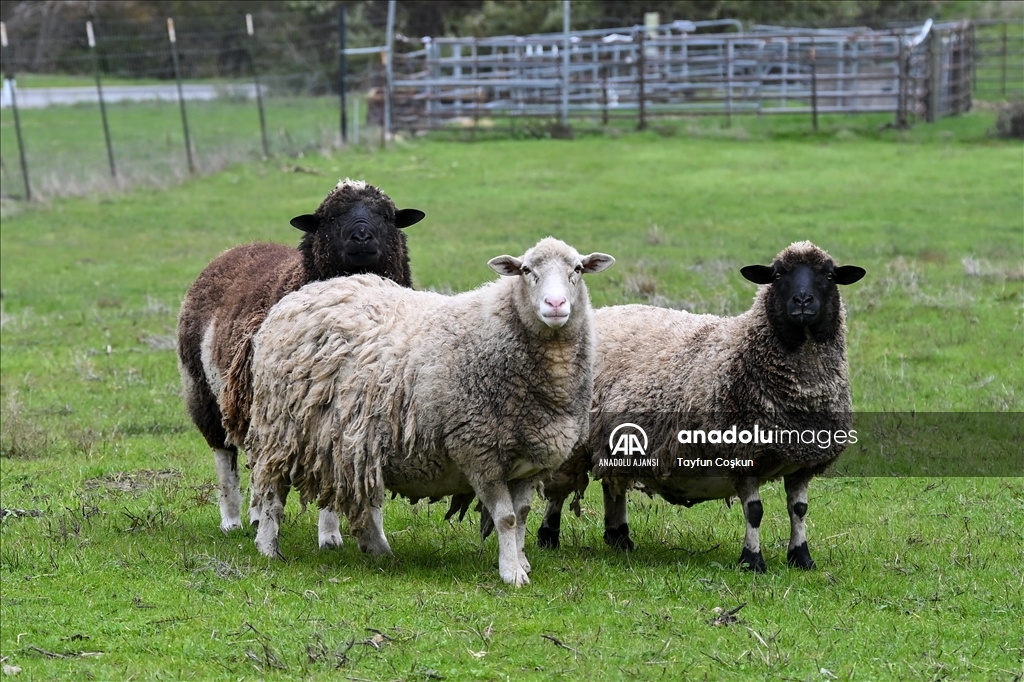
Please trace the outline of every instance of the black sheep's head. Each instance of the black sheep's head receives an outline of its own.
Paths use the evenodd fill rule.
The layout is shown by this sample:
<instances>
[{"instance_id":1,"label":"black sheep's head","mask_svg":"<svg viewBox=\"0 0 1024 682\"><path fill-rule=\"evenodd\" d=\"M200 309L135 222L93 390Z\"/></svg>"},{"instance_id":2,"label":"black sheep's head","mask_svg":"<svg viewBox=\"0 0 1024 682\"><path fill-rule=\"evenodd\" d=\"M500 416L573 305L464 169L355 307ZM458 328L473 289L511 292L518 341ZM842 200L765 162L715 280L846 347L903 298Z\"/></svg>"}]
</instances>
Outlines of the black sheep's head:
<instances>
[{"instance_id":1,"label":"black sheep's head","mask_svg":"<svg viewBox=\"0 0 1024 682\"><path fill-rule=\"evenodd\" d=\"M853 265L837 266L826 252L808 241L793 243L777 256L772 265L752 265L741 268L741 273L748 281L768 286L766 305L770 323L780 337L796 346L805 338L828 339L839 333L842 324L841 299L837 286L855 283L865 275L865 269Z\"/></svg>"},{"instance_id":2,"label":"black sheep's head","mask_svg":"<svg viewBox=\"0 0 1024 682\"><path fill-rule=\"evenodd\" d=\"M378 188L365 182L346 179L338 184L325 199L315 213L296 216L290 224L306 233L300 246L305 255L307 266L317 279L367 272L390 276L386 269L396 258L401 261L407 260L404 236L398 230L417 223L424 217L424 213L416 209L396 209L391 199Z\"/></svg>"}]
</instances>

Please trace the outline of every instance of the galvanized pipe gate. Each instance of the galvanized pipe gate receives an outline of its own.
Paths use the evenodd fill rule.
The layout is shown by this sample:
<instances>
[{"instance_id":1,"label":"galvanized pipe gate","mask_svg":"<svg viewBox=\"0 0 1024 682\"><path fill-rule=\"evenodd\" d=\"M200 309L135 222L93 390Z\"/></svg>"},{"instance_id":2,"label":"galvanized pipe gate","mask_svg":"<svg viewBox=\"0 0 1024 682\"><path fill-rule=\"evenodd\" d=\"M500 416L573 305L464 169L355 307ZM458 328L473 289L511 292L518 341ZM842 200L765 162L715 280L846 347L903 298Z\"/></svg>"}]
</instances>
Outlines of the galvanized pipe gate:
<instances>
[{"instance_id":1,"label":"galvanized pipe gate","mask_svg":"<svg viewBox=\"0 0 1024 682\"><path fill-rule=\"evenodd\" d=\"M638 119L642 128L650 117L696 115L892 112L898 125L905 125L911 115L929 120L968 110L971 102L971 29L967 22L934 26L930 20L923 26L880 32L865 28L819 30L758 27L749 32L698 33L712 27L738 28L738 22L676 22L655 27L637 26L606 30L484 38L440 38L427 41L423 49L395 57L391 118L396 129L434 129L454 123L478 127L481 121L527 117L585 120Z\"/></svg>"}]
</instances>

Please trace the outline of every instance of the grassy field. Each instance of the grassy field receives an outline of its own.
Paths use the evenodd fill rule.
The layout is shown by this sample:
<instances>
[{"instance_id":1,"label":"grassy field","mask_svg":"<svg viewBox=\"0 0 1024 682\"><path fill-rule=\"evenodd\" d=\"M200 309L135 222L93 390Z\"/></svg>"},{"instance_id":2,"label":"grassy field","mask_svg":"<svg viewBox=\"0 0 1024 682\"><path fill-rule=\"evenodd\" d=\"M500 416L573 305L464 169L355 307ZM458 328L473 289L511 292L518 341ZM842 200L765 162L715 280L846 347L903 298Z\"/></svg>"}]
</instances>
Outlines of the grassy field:
<instances>
[{"instance_id":1,"label":"grassy field","mask_svg":"<svg viewBox=\"0 0 1024 682\"><path fill-rule=\"evenodd\" d=\"M616 255L615 267L588 280L595 306L637 301L731 315L747 308L755 290L737 271L748 263L765 263L794 239L812 239L842 262L866 267L867 278L845 289L854 405L861 412L1020 412L1024 406L1024 149L986 137L994 116L977 114L902 133L843 118L825 119L819 136L800 123L740 121L727 130L709 121L682 122L670 132L587 136L571 141L404 142L385 153L362 150L289 162L252 162L172 187L51 201L30 207L5 201L0 239L2 434L0 465L0 658L24 679L551 679L942 679L1019 680L1024 673L1024 478L826 478L811 485L808 537L819 568L807 573L784 567L788 527L782 485L767 485L762 540L769 573L756 576L735 569L744 531L741 509L713 502L685 509L634 496L630 515L638 550L626 556L603 546L599 489L591 487L581 517L564 520L561 551L541 552L532 537L540 518L530 517L527 550L534 567L531 585L516 591L499 582L493 538L480 547L474 523L444 523L444 506L390 501L384 515L395 558L363 557L351 540L336 554L315 550L315 514L290 503L282 535L283 564L260 558L248 532L220 533L212 458L181 407L173 343L177 307L187 287L207 262L224 249L254 239L298 243L289 218L312 210L340 177L364 178L383 187L401 207L421 208L428 218L408 230L416 286L461 291L491 279L487 258L519 252L550 233L584 250Z\"/></svg>"}]
</instances>

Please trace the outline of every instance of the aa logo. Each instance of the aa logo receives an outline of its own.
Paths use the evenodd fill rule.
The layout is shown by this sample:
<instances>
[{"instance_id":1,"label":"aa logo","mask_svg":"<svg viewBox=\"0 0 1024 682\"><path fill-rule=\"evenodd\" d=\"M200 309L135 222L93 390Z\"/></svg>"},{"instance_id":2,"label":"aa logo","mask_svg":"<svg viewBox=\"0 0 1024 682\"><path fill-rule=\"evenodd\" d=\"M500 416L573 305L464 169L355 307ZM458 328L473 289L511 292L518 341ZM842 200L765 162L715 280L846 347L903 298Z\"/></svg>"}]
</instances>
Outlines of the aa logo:
<instances>
[{"instance_id":1,"label":"aa logo","mask_svg":"<svg viewBox=\"0 0 1024 682\"><path fill-rule=\"evenodd\" d=\"M611 456L636 457L645 457L648 444L648 437L644 430L638 425L631 423L624 423L616 427L612 432L609 438L609 446L611 450Z\"/></svg>"}]
</instances>

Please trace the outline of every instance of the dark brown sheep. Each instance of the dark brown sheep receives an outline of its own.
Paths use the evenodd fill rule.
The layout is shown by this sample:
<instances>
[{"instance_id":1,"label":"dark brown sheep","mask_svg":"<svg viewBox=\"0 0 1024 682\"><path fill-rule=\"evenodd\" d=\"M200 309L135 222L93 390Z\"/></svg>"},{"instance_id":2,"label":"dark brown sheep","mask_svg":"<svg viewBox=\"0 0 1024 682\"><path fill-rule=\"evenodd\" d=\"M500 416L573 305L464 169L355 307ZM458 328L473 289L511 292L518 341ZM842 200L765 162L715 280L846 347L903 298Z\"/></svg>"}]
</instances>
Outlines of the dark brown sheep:
<instances>
[{"instance_id":1,"label":"dark brown sheep","mask_svg":"<svg viewBox=\"0 0 1024 682\"><path fill-rule=\"evenodd\" d=\"M188 413L214 452L220 493L221 529L227 531L241 527L241 502L237 452L248 430L252 391L251 380L252 338L270 310L281 298L310 282L359 273L374 273L408 287L412 286L405 235L399 229L418 223L425 215L417 209L396 210L393 201L377 187L360 181L344 180L330 192L315 213L297 216L290 223L305 232L298 249L279 244L257 243L236 247L215 258L192 284L181 306L178 327L179 366Z\"/></svg>"}]
</instances>

